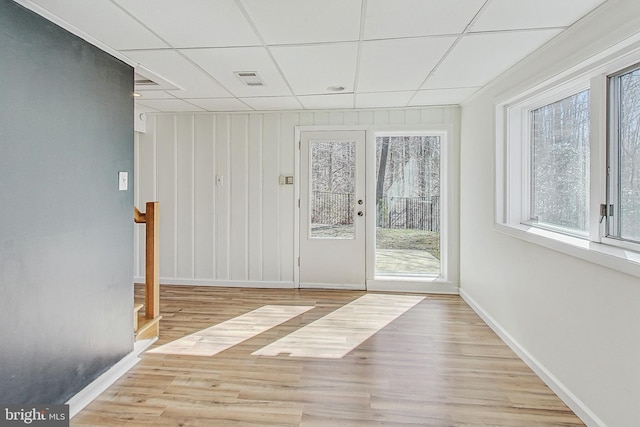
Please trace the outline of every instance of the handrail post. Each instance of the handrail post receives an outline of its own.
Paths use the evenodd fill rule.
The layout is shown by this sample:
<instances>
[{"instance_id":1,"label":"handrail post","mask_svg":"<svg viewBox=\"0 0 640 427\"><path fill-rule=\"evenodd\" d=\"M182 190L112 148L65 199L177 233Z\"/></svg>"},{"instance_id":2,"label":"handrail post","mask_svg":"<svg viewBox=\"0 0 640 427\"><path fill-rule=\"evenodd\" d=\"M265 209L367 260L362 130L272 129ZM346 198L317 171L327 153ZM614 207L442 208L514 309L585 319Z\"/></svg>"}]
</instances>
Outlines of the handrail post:
<instances>
[{"instance_id":1,"label":"handrail post","mask_svg":"<svg viewBox=\"0 0 640 427\"><path fill-rule=\"evenodd\" d=\"M160 307L159 302L159 207L159 202L147 202L145 215L146 229L146 247L145 302L145 317L148 319L153 319L159 316Z\"/></svg>"}]
</instances>

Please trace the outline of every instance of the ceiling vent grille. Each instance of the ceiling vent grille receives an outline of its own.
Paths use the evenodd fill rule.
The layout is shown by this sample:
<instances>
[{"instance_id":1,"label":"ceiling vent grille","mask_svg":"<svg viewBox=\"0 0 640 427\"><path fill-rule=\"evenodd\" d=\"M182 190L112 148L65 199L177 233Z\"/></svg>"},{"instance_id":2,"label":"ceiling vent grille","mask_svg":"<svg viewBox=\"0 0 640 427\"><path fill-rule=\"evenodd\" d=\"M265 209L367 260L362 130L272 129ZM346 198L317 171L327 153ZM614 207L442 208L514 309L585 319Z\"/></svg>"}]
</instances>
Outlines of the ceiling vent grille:
<instances>
[{"instance_id":1,"label":"ceiling vent grille","mask_svg":"<svg viewBox=\"0 0 640 427\"><path fill-rule=\"evenodd\" d=\"M134 82L135 86L143 86L147 87L156 86L160 86L156 82L152 80L137 73L135 73L134 78Z\"/></svg>"},{"instance_id":2,"label":"ceiling vent grille","mask_svg":"<svg viewBox=\"0 0 640 427\"><path fill-rule=\"evenodd\" d=\"M265 85L262 79L258 73L254 71L237 71L233 73L246 85L252 87L264 86Z\"/></svg>"}]
</instances>

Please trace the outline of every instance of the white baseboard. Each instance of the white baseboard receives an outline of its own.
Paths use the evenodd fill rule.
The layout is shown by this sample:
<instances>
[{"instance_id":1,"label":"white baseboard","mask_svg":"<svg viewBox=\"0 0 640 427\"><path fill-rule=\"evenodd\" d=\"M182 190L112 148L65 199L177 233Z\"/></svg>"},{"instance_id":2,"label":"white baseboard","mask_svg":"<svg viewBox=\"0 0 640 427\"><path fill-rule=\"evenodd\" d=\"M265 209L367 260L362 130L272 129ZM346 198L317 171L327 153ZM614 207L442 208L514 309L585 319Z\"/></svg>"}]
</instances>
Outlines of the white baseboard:
<instances>
[{"instance_id":1,"label":"white baseboard","mask_svg":"<svg viewBox=\"0 0 640 427\"><path fill-rule=\"evenodd\" d=\"M430 281L425 281L409 279L400 279L391 278L389 279L383 279L367 280L367 291L373 291L396 292L416 293L447 294L458 295L459 289L456 284L446 282Z\"/></svg>"},{"instance_id":2,"label":"white baseboard","mask_svg":"<svg viewBox=\"0 0 640 427\"><path fill-rule=\"evenodd\" d=\"M460 295L463 299L483 320L528 366L539 376L546 385L550 387L569 408L588 426L606 427L606 424L595 414L542 364L524 348L482 308L476 303L474 299L465 292L464 289L460 289Z\"/></svg>"},{"instance_id":3,"label":"white baseboard","mask_svg":"<svg viewBox=\"0 0 640 427\"><path fill-rule=\"evenodd\" d=\"M451 294L458 295L458 285L450 282L428 281L420 280L391 278L393 279L383 279L367 280L366 287L362 286L347 284L336 284L302 283L301 289L324 289L395 292L420 293ZM294 281L244 281L172 278L160 277L160 284L165 285L185 285L196 286L229 287L257 288L270 289L287 289L298 288ZM144 277L137 276L133 278L135 283L144 283Z\"/></svg>"},{"instance_id":4,"label":"white baseboard","mask_svg":"<svg viewBox=\"0 0 640 427\"><path fill-rule=\"evenodd\" d=\"M285 289L296 288L294 281L245 281L223 280L198 279L180 278L172 278L160 277L160 284L165 285L184 285L201 286L224 287L264 288ZM144 277L137 276L133 278L135 283L144 283L145 279Z\"/></svg>"},{"instance_id":5,"label":"white baseboard","mask_svg":"<svg viewBox=\"0 0 640 427\"><path fill-rule=\"evenodd\" d=\"M301 283L300 288L303 289L316 289L339 290L343 290L364 291L366 290L364 285L352 284L336 284L330 283L332 284L322 283L314 283L304 282L306 283Z\"/></svg>"},{"instance_id":6,"label":"white baseboard","mask_svg":"<svg viewBox=\"0 0 640 427\"><path fill-rule=\"evenodd\" d=\"M72 418L116 381L125 374L140 361L139 355L158 339L154 339L142 340L135 343L133 351L127 355L66 402L69 406L70 418Z\"/></svg>"}]
</instances>

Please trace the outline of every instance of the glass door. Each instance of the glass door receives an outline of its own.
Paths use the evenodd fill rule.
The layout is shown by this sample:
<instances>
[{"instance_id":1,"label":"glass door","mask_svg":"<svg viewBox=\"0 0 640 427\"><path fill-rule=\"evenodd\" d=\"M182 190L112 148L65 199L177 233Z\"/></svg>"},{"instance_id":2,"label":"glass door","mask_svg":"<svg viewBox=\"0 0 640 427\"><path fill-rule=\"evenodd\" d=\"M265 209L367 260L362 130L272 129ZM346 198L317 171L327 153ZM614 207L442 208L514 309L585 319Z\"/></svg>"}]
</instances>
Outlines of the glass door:
<instances>
[{"instance_id":1,"label":"glass door","mask_svg":"<svg viewBox=\"0 0 640 427\"><path fill-rule=\"evenodd\" d=\"M399 135L376 136L376 273L376 277L385 276L438 276L441 270L440 237L440 178L441 140L440 136L417 135L407 136Z\"/></svg>"},{"instance_id":2,"label":"glass door","mask_svg":"<svg viewBox=\"0 0 640 427\"><path fill-rule=\"evenodd\" d=\"M300 287L308 287L351 289L365 289L365 155L365 131L315 131L301 132L300 193Z\"/></svg>"}]
</instances>

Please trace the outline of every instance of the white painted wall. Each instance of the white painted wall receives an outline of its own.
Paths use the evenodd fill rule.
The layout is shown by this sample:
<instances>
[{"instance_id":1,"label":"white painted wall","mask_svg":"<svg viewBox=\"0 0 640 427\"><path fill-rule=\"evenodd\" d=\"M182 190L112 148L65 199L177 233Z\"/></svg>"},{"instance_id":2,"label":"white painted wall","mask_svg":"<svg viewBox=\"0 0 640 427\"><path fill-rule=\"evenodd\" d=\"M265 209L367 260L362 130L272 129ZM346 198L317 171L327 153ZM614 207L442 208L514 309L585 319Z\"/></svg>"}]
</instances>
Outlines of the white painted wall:
<instances>
[{"instance_id":1,"label":"white painted wall","mask_svg":"<svg viewBox=\"0 0 640 427\"><path fill-rule=\"evenodd\" d=\"M161 226L160 274L162 283L237 286L292 287L294 283L294 216L297 212L293 185L279 185L279 175L294 175L296 150L294 142L295 126L367 126L409 130L416 126L455 131L451 143L458 143L459 107L435 107L420 109L359 110L309 112L157 114L147 113L144 133L137 133L135 141L135 204L143 211L145 201L159 200L160 204ZM142 281L144 276L144 227L139 224L136 228L135 281ZM223 185L216 185L216 176L223 177Z\"/></svg>"},{"instance_id":2,"label":"white painted wall","mask_svg":"<svg viewBox=\"0 0 640 427\"><path fill-rule=\"evenodd\" d=\"M463 107L461 133L461 293L572 407L590 425L627 426L640 425L640 281L636 278L502 234L494 230L495 103L545 80L640 31L640 3L636 0L610 0L605 6L492 83Z\"/></svg>"}]
</instances>

